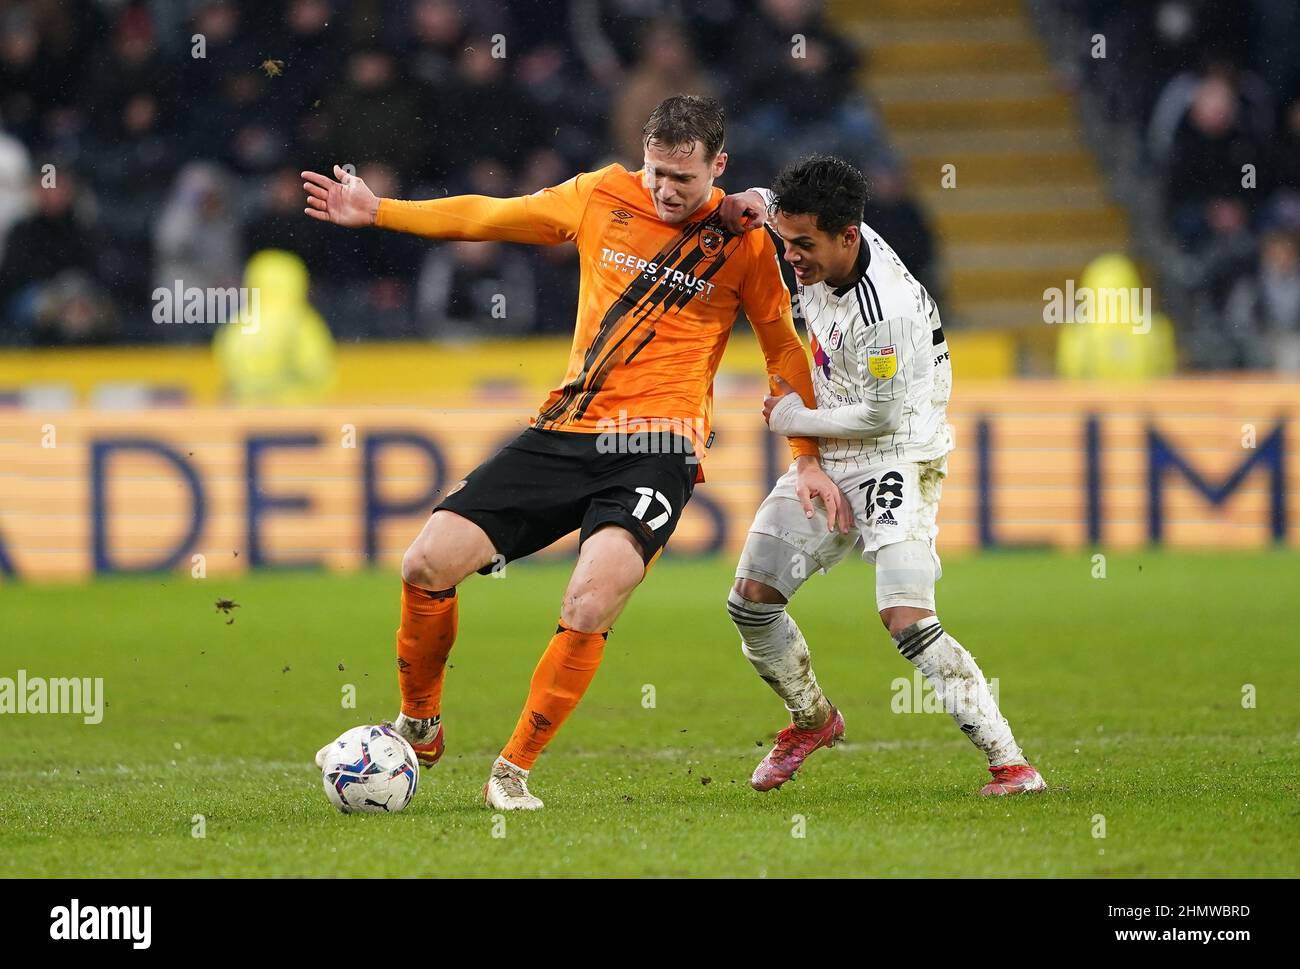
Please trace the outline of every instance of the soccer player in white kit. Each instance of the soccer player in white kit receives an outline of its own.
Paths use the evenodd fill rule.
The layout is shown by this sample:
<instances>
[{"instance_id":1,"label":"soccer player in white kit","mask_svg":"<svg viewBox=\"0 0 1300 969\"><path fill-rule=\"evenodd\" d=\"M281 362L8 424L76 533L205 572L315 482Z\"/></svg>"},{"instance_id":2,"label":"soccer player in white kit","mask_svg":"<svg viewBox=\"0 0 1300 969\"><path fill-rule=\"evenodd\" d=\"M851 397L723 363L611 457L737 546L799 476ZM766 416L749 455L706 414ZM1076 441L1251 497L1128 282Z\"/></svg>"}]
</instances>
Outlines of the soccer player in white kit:
<instances>
[{"instance_id":1,"label":"soccer player in white kit","mask_svg":"<svg viewBox=\"0 0 1300 969\"><path fill-rule=\"evenodd\" d=\"M849 163L831 156L811 156L785 167L769 189L754 189L725 199L722 218L735 230L770 224L784 244L784 256L798 278L797 297L811 343L817 408L810 410L784 381L764 403L764 417L775 434L818 436L823 468L847 498L853 522L829 522L824 508L803 506L796 492L793 465L759 507L739 561L727 608L740 634L744 655L784 702L793 719L752 775L751 785L760 792L781 786L819 747L834 745L844 734L844 719L818 686L805 638L785 607L808 575L834 566L859 546L864 560L875 565L877 610L901 654L925 674L958 726L987 757L993 780L980 790L981 795L1004 795L1045 789L1045 780L1026 760L972 655L943 628L935 611L934 583L942 573L935 547L937 508L953 435L945 414L951 386L951 366L937 306L884 240L862 221L867 194L866 178Z\"/></svg>"}]
</instances>

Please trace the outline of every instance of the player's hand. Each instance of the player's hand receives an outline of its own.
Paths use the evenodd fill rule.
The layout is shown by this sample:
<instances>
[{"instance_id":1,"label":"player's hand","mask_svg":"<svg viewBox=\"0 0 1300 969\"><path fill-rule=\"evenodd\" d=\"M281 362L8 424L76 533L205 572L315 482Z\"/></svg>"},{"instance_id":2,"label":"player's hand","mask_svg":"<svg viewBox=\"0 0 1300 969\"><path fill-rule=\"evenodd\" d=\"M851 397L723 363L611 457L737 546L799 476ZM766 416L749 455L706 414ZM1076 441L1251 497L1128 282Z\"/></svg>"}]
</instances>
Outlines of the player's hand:
<instances>
[{"instance_id":1,"label":"player's hand","mask_svg":"<svg viewBox=\"0 0 1300 969\"><path fill-rule=\"evenodd\" d=\"M853 512L849 501L821 467L818 459L807 455L796 459L796 491L807 518L811 519L815 513L813 499L820 498L826 509L828 531L839 530L847 534L852 531L854 524Z\"/></svg>"},{"instance_id":2,"label":"player's hand","mask_svg":"<svg viewBox=\"0 0 1300 969\"><path fill-rule=\"evenodd\" d=\"M378 210L379 200L360 177L350 174L339 166L334 165L334 178L309 171L301 172L304 190L308 193L305 214L315 219L347 227L366 227L374 225Z\"/></svg>"},{"instance_id":3,"label":"player's hand","mask_svg":"<svg viewBox=\"0 0 1300 969\"><path fill-rule=\"evenodd\" d=\"M776 388L776 392L765 397L763 407L763 414L765 422L770 423L772 411L783 398L791 394L797 394L796 390L777 374L773 379Z\"/></svg>"},{"instance_id":4,"label":"player's hand","mask_svg":"<svg viewBox=\"0 0 1300 969\"><path fill-rule=\"evenodd\" d=\"M741 234L747 231L764 226L767 221L766 202L760 193L752 191L725 196L721 205L720 216L725 228L732 233Z\"/></svg>"}]
</instances>

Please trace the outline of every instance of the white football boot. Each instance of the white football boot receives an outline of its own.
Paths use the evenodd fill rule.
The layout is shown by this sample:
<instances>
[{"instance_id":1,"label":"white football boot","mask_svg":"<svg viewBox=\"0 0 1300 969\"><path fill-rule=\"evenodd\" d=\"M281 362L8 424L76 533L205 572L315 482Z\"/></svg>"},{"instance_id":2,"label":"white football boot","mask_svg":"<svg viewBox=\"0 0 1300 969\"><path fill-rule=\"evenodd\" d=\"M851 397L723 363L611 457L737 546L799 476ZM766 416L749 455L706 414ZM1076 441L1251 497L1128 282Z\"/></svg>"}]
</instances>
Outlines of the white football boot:
<instances>
[{"instance_id":1,"label":"white football boot","mask_svg":"<svg viewBox=\"0 0 1300 969\"><path fill-rule=\"evenodd\" d=\"M527 785L529 771L518 767L499 756L493 765L489 779L484 787L484 801L488 806L501 810L537 810L543 807L543 801L529 793Z\"/></svg>"}]
</instances>

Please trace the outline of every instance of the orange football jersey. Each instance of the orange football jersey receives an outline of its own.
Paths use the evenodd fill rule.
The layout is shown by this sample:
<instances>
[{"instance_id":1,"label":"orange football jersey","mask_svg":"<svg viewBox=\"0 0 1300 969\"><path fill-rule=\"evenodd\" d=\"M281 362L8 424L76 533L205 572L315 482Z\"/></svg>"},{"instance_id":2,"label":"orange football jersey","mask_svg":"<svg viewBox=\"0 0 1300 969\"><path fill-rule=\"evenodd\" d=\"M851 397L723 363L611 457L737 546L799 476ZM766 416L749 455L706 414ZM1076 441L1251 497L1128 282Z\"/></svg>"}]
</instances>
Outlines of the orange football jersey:
<instances>
[{"instance_id":1,"label":"orange football jersey","mask_svg":"<svg viewBox=\"0 0 1300 969\"><path fill-rule=\"evenodd\" d=\"M564 382L549 394L532 423L539 429L615 433L629 421L670 421L692 437L698 454L707 446L713 401L712 385L733 323L743 308L762 347L769 375L782 375L810 406L815 406L807 357L793 324L788 293L781 277L774 244L766 230L734 235L722 226L718 212L724 193L715 186L708 200L688 220L673 225L660 220L642 176L615 164L525 197L502 199L468 195L420 202L382 199L375 224L432 238L547 244L575 241L580 254L581 280L574 341ZM791 438L794 454L817 454L815 438Z\"/></svg>"}]
</instances>

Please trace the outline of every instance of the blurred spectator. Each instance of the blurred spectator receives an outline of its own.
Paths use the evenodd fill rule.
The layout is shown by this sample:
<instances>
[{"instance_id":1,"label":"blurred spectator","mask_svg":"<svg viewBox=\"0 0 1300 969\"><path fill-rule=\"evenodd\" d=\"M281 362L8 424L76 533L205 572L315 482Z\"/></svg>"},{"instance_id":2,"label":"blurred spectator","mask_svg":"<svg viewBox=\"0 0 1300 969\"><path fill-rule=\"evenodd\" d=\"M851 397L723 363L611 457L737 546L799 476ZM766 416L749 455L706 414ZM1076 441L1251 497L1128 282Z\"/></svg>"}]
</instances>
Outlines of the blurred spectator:
<instances>
[{"instance_id":1,"label":"blurred spectator","mask_svg":"<svg viewBox=\"0 0 1300 969\"><path fill-rule=\"evenodd\" d=\"M409 31L405 35L404 61L412 78L432 91L451 80L460 51L468 44L468 30L463 13L452 0L416 0L411 6Z\"/></svg>"},{"instance_id":2,"label":"blurred spectator","mask_svg":"<svg viewBox=\"0 0 1300 969\"><path fill-rule=\"evenodd\" d=\"M1271 92L1258 76L1227 61L1212 60L1202 73L1185 72L1171 79L1156 103L1148 129L1148 150L1154 163L1162 165L1168 162L1176 140L1189 114L1199 109L1205 112L1205 99L1215 96L1233 100L1232 118L1253 140L1267 141L1273 125L1273 105Z\"/></svg>"},{"instance_id":3,"label":"blurred spectator","mask_svg":"<svg viewBox=\"0 0 1300 969\"><path fill-rule=\"evenodd\" d=\"M437 152L433 165L425 173L432 178L445 178L464 169L488 152L499 158L515 158L539 140L527 97L507 74L508 58L493 57L489 44L481 40L461 51L453 77L446 86L438 91L432 106L432 132Z\"/></svg>"},{"instance_id":4,"label":"blurred spectator","mask_svg":"<svg viewBox=\"0 0 1300 969\"><path fill-rule=\"evenodd\" d=\"M4 261L0 266L0 320L6 343L35 341L57 343L104 337L113 314L100 280L98 260L99 236L91 222L77 216L78 186L76 178L67 168L59 169L47 188L33 182L36 213L13 226L7 239ZM66 304L76 312L66 332L62 332L57 308Z\"/></svg>"},{"instance_id":5,"label":"blurred spectator","mask_svg":"<svg viewBox=\"0 0 1300 969\"><path fill-rule=\"evenodd\" d=\"M745 17L735 44L737 73L732 114L737 121L729 137L748 174L752 155L767 156L778 166L812 150L840 155L862 166L881 149L879 122L858 95L856 84L858 55L848 42L832 31L822 15L819 0L760 0L758 16ZM797 44L791 41L797 35L803 39Z\"/></svg>"},{"instance_id":6,"label":"blurred spectator","mask_svg":"<svg viewBox=\"0 0 1300 969\"><path fill-rule=\"evenodd\" d=\"M307 300L309 277L303 261L293 254L275 250L265 250L254 255L247 264L244 285L250 294L249 304L237 319L221 326L214 340L214 351L223 376L226 392L231 399L244 404L297 404L322 399L332 388L335 377L334 342L327 325Z\"/></svg>"},{"instance_id":7,"label":"blurred spectator","mask_svg":"<svg viewBox=\"0 0 1300 969\"><path fill-rule=\"evenodd\" d=\"M1271 152L1271 171L1274 188L1300 195L1300 95L1290 101L1283 110L1281 129Z\"/></svg>"},{"instance_id":8,"label":"blurred spectator","mask_svg":"<svg viewBox=\"0 0 1300 969\"><path fill-rule=\"evenodd\" d=\"M515 81L526 98L530 118L545 118L551 132L539 131L540 143L551 145L571 158L586 160L598 158L607 151L603 136L604 121L609 115L609 99L606 91L578 72L577 65L568 52L558 45L544 44L531 47L517 62Z\"/></svg>"},{"instance_id":9,"label":"blurred spectator","mask_svg":"<svg viewBox=\"0 0 1300 969\"><path fill-rule=\"evenodd\" d=\"M297 112L309 109L317 100L326 96L334 78L338 77L343 60L343 51L337 40L337 28L331 28L330 19L336 15L335 4L329 0L290 0L284 15L282 32L283 48L277 47L274 58L286 62L280 80L278 96Z\"/></svg>"},{"instance_id":10,"label":"blurred spectator","mask_svg":"<svg viewBox=\"0 0 1300 969\"><path fill-rule=\"evenodd\" d=\"M284 167L273 172L263 185L244 233L248 253L269 249L290 251L302 258L313 277L326 271L325 239L333 234L320 231L336 227L318 224L303 217L304 195L299 171L291 167Z\"/></svg>"},{"instance_id":11,"label":"blurred spectator","mask_svg":"<svg viewBox=\"0 0 1300 969\"><path fill-rule=\"evenodd\" d=\"M4 265L5 242L11 227L29 214L32 208L31 187L31 159L26 147L19 141L0 131L0 266Z\"/></svg>"},{"instance_id":12,"label":"blurred spectator","mask_svg":"<svg viewBox=\"0 0 1300 969\"><path fill-rule=\"evenodd\" d=\"M347 63L345 84L328 101L331 120L328 148L336 163L359 166L367 162L382 161L393 166L405 178L420 170L427 160L430 116L410 87L402 82L392 53L376 48L363 48L353 53Z\"/></svg>"},{"instance_id":13,"label":"blurred spectator","mask_svg":"<svg viewBox=\"0 0 1300 969\"><path fill-rule=\"evenodd\" d=\"M1249 215L1249 208L1258 194L1246 181L1244 165L1253 165L1257 172L1266 157L1261 143L1241 121L1241 109L1233 89L1223 77L1211 75L1202 80L1195 93L1189 110L1174 137L1169 159L1166 186L1169 207L1174 214L1180 238L1188 245L1195 245L1208 232L1236 231Z\"/></svg>"},{"instance_id":14,"label":"blurred spectator","mask_svg":"<svg viewBox=\"0 0 1300 969\"><path fill-rule=\"evenodd\" d=\"M182 169L174 184L171 195L156 225L154 286L171 290L179 280L183 288L223 288L238 285L242 254L239 225L234 210L233 185L229 174L210 162L191 162ZM176 333L189 332L184 328L173 328Z\"/></svg>"},{"instance_id":15,"label":"blurred spectator","mask_svg":"<svg viewBox=\"0 0 1300 969\"><path fill-rule=\"evenodd\" d=\"M132 154L133 141L149 139L169 130L175 116L175 93L169 84L171 80L156 43L152 20L145 8L133 7L126 10L111 31L109 44L96 55L89 69L87 90L82 94L89 111L89 132L100 156L111 163ZM158 146L149 144L146 153L157 153Z\"/></svg>"},{"instance_id":16,"label":"blurred spectator","mask_svg":"<svg viewBox=\"0 0 1300 969\"><path fill-rule=\"evenodd\" d=\"M27 139L34 139L39 131L41 112L48 107L52 79L47 63L42 60L40 38L31 15L21 8L0 13L0 116L9 130Z\"/></svg>"},{"instance_id":17,"label":"blurred spectator","mask_svg":"<svg viewBox=\"0 0 1300 969\"><path fill-rule=\"evenodd\" d=\"M466 339L529 334L535 324L535 286L531 264L518 247L492 242L455 242L435 248L426 258L418 279L417 311L421 332L428 337Z\"/></svg>"},{"instance_id":18,"label":"blurred spectator","mask_svg":"<svg viewBox=\"0 0 1300 969\"><path fill-rule=\"evenodd\" d=\"M933 238L929 223L921 209L908 193L904 174L897 162L880 160L868 167L869 191L864 221L885 239L902 261L936 301L942 302L936 272Z\"/></svg>"},{"instance_id":19,"label":"blurred spectator","mask_svg":"<svg viewBox=\"0 0 1300 969\"><path fill-rule=\"evenodd\" d=\"M1254 274L1240 279L1230 294L1225 313L1232 337L1239 350L1241 362L1246 366L1292 374L1300 373L1300 236L1292 230L1278 226L1265 233L1261 240L1258 270Z\"/></svg>"},{"instance_id":20,"label":"blurred spectator","mask_svg":"<svg viewBox=\"0 0 1300 969\"><path fill-rule=\"evenodd\" d=\"M396 338L410 335L410 322L416 275L428 243L410 234L377 231L364 240L358 240L355 231L333 226L312 224L322 245L324 267L328 282L321 285L322 296L330 301L330 318L335 321L333 329L339 339ZM379 162L359 167L358 174L379 197L402 197L401 186L392 168Z\"/></svg>"},{"instance_id":21,"label":"blurred spectator","mask_svg":"<svg viewBox=\"0 0 1300 969\"><path fill-rule=\"evenodd\" d=\"M43 284L29 288L26 294L28 298L20 307L20 320L31 327L31 343L39 346L91 345L108 342L114 338L118 324L117 310L105 289L87 273L76 269L64 268Z\"/></svg>"},{"instance_id":22,"label":"blurred spectator","mask_svg":"<svg viewBox=\"0 0 1300 969\"><path fill-rule=\"evenodd\" d=\"M685 4L678 0L568 0L567 42L577 53L591 77L603 86L615 87L622 83L625 71L637 61L642 39L653 24L672 21L681 24L692 39L696 54L709 64L720 62L733 52L734 23L747 12L752 0L712 0L708 3ZM538 12L534 16L539 22L544 15L544 4L529 4ZM559 18L551 17L552 28L559 26ZM552 34L549 39L555 43L559 36Z\"/></svg>"},{"instance_id":23,"label":"blurred spectator","mask_svg":"<svg viewBox=\"0 0 1300 969\"><path fill-rule=\"evenodd\" d=\"M640 167L643 159L643 128L649 115L662 100L677 93L711 96L717 94L713 84L697 64L688 37L676 22L660 21L650 26L644 35L640 59L621 87L623 91L614 109L611 130L617 155L626 166L634 170Z\"/></svg>"}]
</instances>

